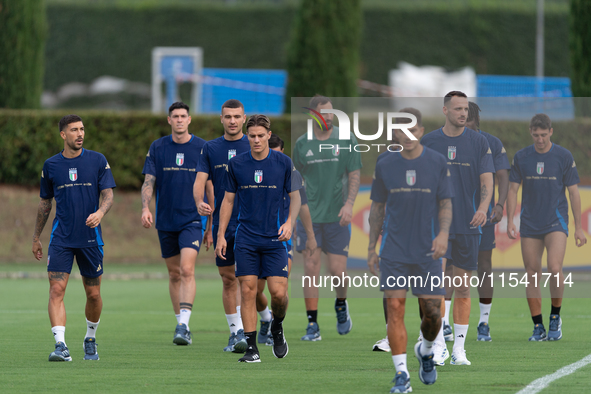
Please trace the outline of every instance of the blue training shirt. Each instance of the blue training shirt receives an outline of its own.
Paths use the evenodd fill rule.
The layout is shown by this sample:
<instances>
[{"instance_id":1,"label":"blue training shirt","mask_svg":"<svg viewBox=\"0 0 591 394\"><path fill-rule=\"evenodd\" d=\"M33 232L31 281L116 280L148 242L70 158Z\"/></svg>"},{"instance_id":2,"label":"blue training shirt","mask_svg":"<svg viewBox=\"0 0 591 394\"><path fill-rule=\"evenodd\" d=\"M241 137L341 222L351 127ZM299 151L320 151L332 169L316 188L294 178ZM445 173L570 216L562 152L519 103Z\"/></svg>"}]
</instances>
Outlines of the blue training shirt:
<instances>
[{"instance_id":1,"label":"blue training shirt","mask_svg":"<svg viewBox=\"0 0 591 394\"><path fill-rule=\"evenodd\" d=\"M529 234L545 234L555 230L555 226L560 226L568 235L568 204L565 193L565 188L579 183L579 177L573 155L566 149L554 143L549 151L543 154L538 153L533 144L517 152L514 157L510 175L510 182L523 183L520 225L520 231Z\"/></svg>"},{"instance_id":2,"label":"blue training shirt","mask_svg":"<svg viewBox=\"0 0 591 394\"><path fill-rule=\"evenodd\" d=\"M278 230L282 224L281 219L283 209L284 193L291 193L292 189L291 179L294 168L289 157L276 151L270 150L268 156L262 160L255 160L250 151L237 156L228 162L228 173L226 187L226 191L237 194L240 199L239 206L238 226L236 232L235 243L246 243L251 245L270 246L278 245Z\"/></svg>"},{"instance_id":3,"label":"blue training shirt","mask_svg":"<svg viewBox=\"0 0 591 394\"><path fill-rule=\"evenodd\" d=\"M304 181L301 175L298 171L294 169L292 173L292 179L291 177L292 186L291 191L299 191L302 206L308 203L308 202L304 187ZM291 200L288 193L284 193L284 208L283 215L280 219L284 222L286 221L289 215L290 206ZM295 223L296 218L292 218L292 223Z\"/></svg>"},{"instance_id":4,"label":"blue training shirt","mask_svg":"<svg viewBox=\"0 0 591 394\"><path fill-rule=\"evenodd\" d=\"M432 261L432 241L439 233L438 215L439 211L439 201L445 199L453 197L453 193L450 177L450 173L444 156L424 146L422 154L418 158L411 160L404 159L398 152L385 152L378 157L370 197L372 201L386 203L386 214L383 227L382 242L380 250L380 256L396 262L409 263L419 263Z\"/></svg>"},{"instance_id":5,"label":"blue training shirt","mask_svg":"<svg viewBox=\"0 0 591 394\"><path fill-rule=\"evenodd\" d=\"M45 199L56 198L56 215L52 225L50 244L64 247L81 248L100 246L104 245L100 224L95 228L91 228L86 225L86 218L99 209L100 194L102 190L116 187L109 164L104 156L100 153L89 150L83 148L81 154L75 158L66 158L60 153L45 161L41 175L40 190L40 198Z\"/></svg>"},{"instance_id":6,"label":"blue training shirt","mask_svg":"<svg viewBox=\"0 0 591 394\"><path fill-rule=\"evenodd\" d=\"M201 150L206 141L192 134L189 142L182 144L175 143L170 134L153 142L146 157L142 174L151 174L156 177L155 185L156 197L156 229L163 231L177 232L188 225L194 223L201 227L201 217L198 213L193 196L193 188L196 176L196 171L201 155Z\"/></svg>"},{"instance_id":7,"label":"blue training shirt","mask_svg":"<svg viewBox=\"0 0 591 394\"><path fill-rule=\"evenodd\" d=\"M227 173L227 167L229 160L239 154L250 151L250 147L247 135L244 135L241 139L233 141L228 141L222 136L211 141L206 142L203 147L202 154L197 171L207 173L214 186L215 205L213 215L213 226L219 225L219 215L221 203L223 200L225 192L225 185ZM228 228L236 227L237 223L239 197L236 196L231 218L228 225Z\"/></svg>"},{"instance_id":8,"label":"blue training shirt","mask_svg":"<svg viewBox=\"0 0 591 394\"><path fill-rule=\"evenodd\" d=\"M447 159L447 166L450 171L454 197L452 201L453 211L453 219L450 231L450 236L457 234L481 234L481 227L472 227L470 223L480 204L480 175L484 173L493 173L494 169L491 150L485 137L476 131L466 128L460 136L450 137L444 134L442 127L424 136L421 140L422 144L444 155Z\"/></svg>"},{"instance_id":9,"label":"blue training shirt","mask_svg":"<svg viewBox=\"0 0 591 394\"><path fill-rule=\"evenodd\" d=\"M483 131L479 130L480 134L486 138L492 153L493 164L495 173L499 170L509 170L511 167L508 160L505 148L499 138ZM487 215L487 222L483 227L495 226L490 220L490 216L492 215L492 209L496 206L495 199L495 195L493 191L493 193ZM495 190L495 178L493 175L493 190Z\"/></svg>"}]
</instances>

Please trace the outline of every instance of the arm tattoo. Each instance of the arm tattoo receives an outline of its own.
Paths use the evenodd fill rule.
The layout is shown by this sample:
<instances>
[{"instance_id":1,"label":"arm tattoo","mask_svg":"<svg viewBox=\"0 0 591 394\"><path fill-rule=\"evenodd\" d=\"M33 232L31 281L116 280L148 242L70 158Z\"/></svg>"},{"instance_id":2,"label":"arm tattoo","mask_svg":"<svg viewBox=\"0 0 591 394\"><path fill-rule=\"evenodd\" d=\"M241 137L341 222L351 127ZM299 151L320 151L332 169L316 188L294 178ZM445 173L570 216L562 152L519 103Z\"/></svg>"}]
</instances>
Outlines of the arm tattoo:
<instances>
[{"instance_id":1,"label":"arm tattoo","mask_svg":"<svg viewBox=\"0 0 591 394\"><path fill-rule=\"evenodd\" d=\"M101 210L103 214L103 216L107 214L108 210L109 211L113 204L113 191L110 187L109 189L105 189L101 191L102 201L99 210Z\"/></svg>"},{"instance_id":2,"label":"arm tattoo","mask_svg":"<svg viewBox=\"0 0 591 394\"><path fill-rule=\"evenodd\" d=\"M487 199L488 195L488 191L486 185L482 185L481 188L481 192L480 190L481 197L480 201L481 203Z\"/></svg>"},{"instance_id":3,"label":"arm tattoo","mask_svg":"<svg viewBox=\"0 0 591 394\"><path fill-rule=\"evenodd\" d=\"M452 206L451 199L447 198L449 199L444 199L439 201L439 211L438 218L440 227L440 231L449 232L450 227L452 220L453 215L452 212Z\"/></svg>"},{"instance_id":4,"label":"arm tattoo","mask_svg":"<svg viewBox=\"0 0 591 394\"><path fill-rule=\"evenodd\" d=\"M41 199L39 203L35 229L33 240L38 240L48 219L50 213L52 209L52 199Z\"/></svg>"},{"instance_id":5,"label":"arm tattoo","mask_svg":"<svg viewBox=\"0 0 591 394\"><path fill-rule=\"evenodd\" d=\"M375 250L376 245L383 226L385 215L385 203L372 202L370 210L369 221L370 226L369 241L369 250Z\"/></svg>"},{"instance_id":6,"label":"arm tattoo","mask_svg":"<svg viewBox=\"0 0 591 394\"><path fill-rule=\"evenodd\" d=\"M50 280L57 281L63 281L67 279L66 275L68 275L67 273L61 272L49 272L49 276Z\"/></svg>"},{"instance_id":7,"label":"arm tattoo","mask_svg":"<svg viewBox=\"0 0 591 394\"><path fill-rule=\"evenodd\" d=\"M156 179L154 175L146 174L144 182L141 189L142 203L142 208L148 208L152 198L154 186Z\"/></svg>"},{"instance_id":8,"label":"arm tattoo","mask_svg":"<svg viewBox=\"0 0 591 394\"><path fill-rule=\"evenodd\" d=\"M83 282L85 286L100 286L100 277L95 278L91 278L83 277Z\"/></svg>"},{"instance_id":9,"label":"arm tattoo","mask_svg":"<svg viewBox=\"0 0 591 394\"><path fill-rule=\"evenodd\" d=\"M359 190L360 184L360 170L355 170L355 171L348 173L348 197L346 202L353 205L356 197Z\"/></svg>"}]
</instances>

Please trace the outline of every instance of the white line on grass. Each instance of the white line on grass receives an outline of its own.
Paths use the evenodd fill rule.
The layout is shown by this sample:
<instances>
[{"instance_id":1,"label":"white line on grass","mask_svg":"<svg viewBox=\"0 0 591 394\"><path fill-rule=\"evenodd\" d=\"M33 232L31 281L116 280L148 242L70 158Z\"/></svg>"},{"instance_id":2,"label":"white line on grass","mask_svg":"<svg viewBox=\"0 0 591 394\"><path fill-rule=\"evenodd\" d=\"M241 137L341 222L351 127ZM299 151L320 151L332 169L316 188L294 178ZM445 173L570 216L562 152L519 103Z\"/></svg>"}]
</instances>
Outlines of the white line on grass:
<instances>
[{"instance_id":1,"label":"white line on grass","mask_svg":"<svg viewBox=\"0 0 591 394\"><path fill-rule=\"evenodd\" d=\"M554 373L535 380L523 389L516 394L534 394L539 392L548 386L552 382L563 377L571 374L577 370L591 363L591 354L584 358L572 364L566 366L560 369Z\"/></svg>"}]
</instances>

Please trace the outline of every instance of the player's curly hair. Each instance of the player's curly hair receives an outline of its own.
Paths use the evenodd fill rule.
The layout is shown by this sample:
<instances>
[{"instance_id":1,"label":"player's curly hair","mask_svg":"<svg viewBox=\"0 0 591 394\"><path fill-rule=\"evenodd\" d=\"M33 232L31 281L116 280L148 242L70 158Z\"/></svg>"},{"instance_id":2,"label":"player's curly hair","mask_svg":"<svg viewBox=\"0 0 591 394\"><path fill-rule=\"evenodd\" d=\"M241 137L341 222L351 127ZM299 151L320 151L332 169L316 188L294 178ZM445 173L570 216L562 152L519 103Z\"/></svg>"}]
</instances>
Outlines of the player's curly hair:
<instances>
[{"instance_id":1,"label":"player's curly hair","mask_svg":"<svg viewBox=\"0 0 591 394\"><path fill-rule=\"evenodd\" d=\"M530 130L542 129L547 130L551 129L552 128L552 124L550 119L549 116L543 113L540 113L533 116L530 122L530 127L529 125Z\"/></svg>"},{"instance_id":2,"label":"player's curly hair","mask_svg":"<svg viewBox=\"0 0 591 394\"><path fill-rule=\"evenodd\" d=\"M268 131L272 130L270 128L271 123L268 117L264 115L260 114L257 114L250 116L247 122L246 128L247 130L251 127L258 126L262 126Z\"/></svg>"},{"instance_id":3,"label":"player's curly hair","mask_svg":"<svg viewBox=\"0 0 591 394\"><path fill-rule=\"evenodd\" d=\"M477 127L481 126L479 122L480 118L479 113L481 110L479 106L475 103L473 102L469 102L468 116L467 121L468 122L474 121Z\"/></svg>"}]
</instances>

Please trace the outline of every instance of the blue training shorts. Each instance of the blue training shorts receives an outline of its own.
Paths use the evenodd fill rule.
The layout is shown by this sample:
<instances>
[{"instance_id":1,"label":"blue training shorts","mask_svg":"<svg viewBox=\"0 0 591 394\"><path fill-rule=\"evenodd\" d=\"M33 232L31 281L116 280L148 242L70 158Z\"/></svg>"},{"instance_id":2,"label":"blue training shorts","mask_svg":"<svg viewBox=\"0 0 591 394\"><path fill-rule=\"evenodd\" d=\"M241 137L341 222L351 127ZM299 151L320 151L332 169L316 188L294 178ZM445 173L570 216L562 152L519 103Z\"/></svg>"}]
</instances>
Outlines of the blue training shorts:
<instances>
[{"instance_id":1,"label":"blue training shorts","mask_svg":"<svg viewBox=\"0 0 591 394\"><path fill-rule=\"evenodd\" d=\"M479 247L479 251L490 251L496 247L495 242L496 244L495 237L495 231L494 233L495 226L490 226L482 227L482 233Z\"/></svg>"},{"instance_id":2,"label":"blue training shorts","mask_svg":"<svg viewBox=\"0 0 591 394\"><path fill-rule=\"evenodd\" d=\"M191 248L199 252L203 236L203 232L200 225L191 224L179 231L173 232L157 230L160 242L162 257L166 259L180 254L180 250L184 248Z\"/></svg>"},{"instance_id":3,"label":"blue training shorts","mask_svg":"<svg viewBox=\"0 0 591 394\"><path fill-rule=\"evenodd\" d=\"M73 266L73 261L75 256L81 276L88 278L95 278L100 277L103 273L103 246L96 246L85 248L72 248L52 245L50 244L48 251L47 272L62 272L70 274Z\"/></svg>"},{"instance_id":4,"label":"blue training shorts","mask_svg":"<svg viewBox=\"0 0 591 394\"><path fill-rule=\"evenodd\" d=\"M476 270L478 266L478 254L481 234L455 234L455 238L451 240L451 258L446 265L452 265L465 270Z\"/></svg>"},{"instance_id":5,"label":"blue training shorts","mask_svg":"<svg viewBox=\"0 0 591 394\"><path fill-rule=\"evenodd\" d=\"M380 283L381 291L390 290L408 290L409 286L412 286L412 293L415 295L445 295L445 288L441 285L443 284L442 277L443 276L441 259L433 260L429 262L417 263L403 263L381 258L380 261L381 281ZM431 279L438 276L439 280Z\"/></svg>"},{"instance_id":6,"label":"blue training shorts","mask_svg":"<svg viewBox=\"0 0 591 394\"><path fill-rule=\"evenodd\" d=\"M236 259L235 266L235 273L236 277L250 275L254 275L262 279L272 276L284 277L288 277L288 256L286 242L282 242L275 246L258 246L242 243L235 243L234 254Z\"/></svg>"},{"instance_id":7,"label":"blue training shorts","mask_svg":"<svg viewBox=\"0 0 591 394\"><path fill-rule=\"evenodd\" d=\"M350 226L342 226L337 222L333 222L331 223L313 223L313 228L315 235L317 246L322 249L323 252L332 254L348 256L350 237L351 239L351 233ZM302 223L298 219L297 223L296 252L301 252L306 249L307 236Z\"/></svg>"},{"instance_id":8,"label":"blue training shorts","mask_svg":"<svg viewBox=\"0 0 591 394\"><path fill-rule=\"evenodd\" d=\"M222 259L216 255L216 266L220 267L231 266L235 264L234 246L235 238L236 228L237 227L233 226L226 229L225 235L226 243L227 243L226 252L225 256L226 260ZM214 248L217 246L218 232L219 225L213 225L212 230L213 242Z\"/></svg>"}]
</instances>

